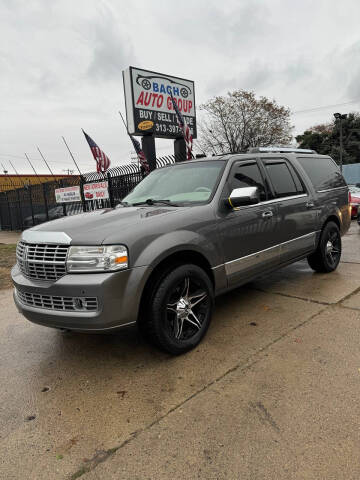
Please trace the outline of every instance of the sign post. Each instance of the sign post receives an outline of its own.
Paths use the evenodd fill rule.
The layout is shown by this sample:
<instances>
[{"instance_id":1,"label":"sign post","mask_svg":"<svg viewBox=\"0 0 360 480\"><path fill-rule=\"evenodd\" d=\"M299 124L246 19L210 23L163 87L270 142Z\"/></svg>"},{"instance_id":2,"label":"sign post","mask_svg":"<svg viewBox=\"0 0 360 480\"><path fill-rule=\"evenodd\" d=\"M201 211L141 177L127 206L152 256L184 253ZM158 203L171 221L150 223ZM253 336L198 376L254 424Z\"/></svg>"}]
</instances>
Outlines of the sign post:
<instances>
[{"instance_id":1,"label":"sign post","mask_svg":"<svg viewBox=\"0 0 360 480\"><path fill-rule=\"evenodd\" d=\"M182 131L178 124L171 98L173 96L180 111L187 123L193 138L197 138L194 81L133 67L123 71L123 77L128 131L132 135L142 136L142 146L145 154L150 164L150 170L156 168L155 138L174 139L174 152L177 160L186 158L186 149Z\"/></svg>"},{"instance_id":2,"label":"sign post","mask_svg":"<svg viewBox=\"0 0 360 480\"><path fill-rule=\"evenodd\" d=\"M142 145L142 149L145 155L149 165L151 171L155 169L156 169L156 156L155 137L154 133L150 133L152 134L143 135L141 141Z\"/></svg>"}]
</instances>

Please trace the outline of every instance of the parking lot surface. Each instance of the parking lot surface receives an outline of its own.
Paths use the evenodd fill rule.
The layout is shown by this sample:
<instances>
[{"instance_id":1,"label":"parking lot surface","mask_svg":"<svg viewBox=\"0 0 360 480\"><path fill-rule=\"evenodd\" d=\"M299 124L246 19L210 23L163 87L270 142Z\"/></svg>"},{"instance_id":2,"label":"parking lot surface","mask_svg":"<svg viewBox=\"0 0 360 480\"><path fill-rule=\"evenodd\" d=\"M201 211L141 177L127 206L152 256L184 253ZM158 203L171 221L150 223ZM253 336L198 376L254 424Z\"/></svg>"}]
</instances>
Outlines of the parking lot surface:
<instances>
[{"instance_id":1,"label":"parking lot surface","mask_svg":"<svg viewBox=\"0 0 360 480\"><path fill-rule=\"evenodd\" d=\"M115 336L66 334L30 324L17 313L9 290L0 291L0 479L56 479L196 479L356 479L360 478L359 452L360 380L360 258L359 227L355 223L343 241L344 254L338 270L330 275L314 274L304 262L300 262L218 298L212 324L204 341L193 351L181 357L171 357L154 349L139 338L135 330L129 329Z\"/></svg>"}]
</instances>

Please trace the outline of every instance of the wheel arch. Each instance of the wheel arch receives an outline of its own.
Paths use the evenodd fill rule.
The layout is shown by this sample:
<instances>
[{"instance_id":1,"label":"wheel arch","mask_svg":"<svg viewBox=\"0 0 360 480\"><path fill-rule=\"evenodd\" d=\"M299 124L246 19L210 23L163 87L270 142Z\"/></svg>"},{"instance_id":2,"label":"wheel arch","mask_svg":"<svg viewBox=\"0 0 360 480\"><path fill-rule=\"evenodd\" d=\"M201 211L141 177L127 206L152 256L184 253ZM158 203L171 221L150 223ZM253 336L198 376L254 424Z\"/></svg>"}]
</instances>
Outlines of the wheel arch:
<instances>
[{"instance_id":1,"label":"wheel arch","mask_svg":"<svg viewBox=\"0 0 360 480\"><path fill-rule=\"evenodd\" d=\"M327 224L332 221L337 224L338 228L341 229L341 224L339 218L334 214L328 216L322 226L321 231L322 232Z\"/></svg>"},{"instance_id":2,"label":"wheel arch","mask_svg":"<svg viewBox=\"0 0 360 480\"><path fill-rule=\"evenodd\" d=\"M340 220L338 216L334 214L329 214L323 222L321 226L321 229L317 232L316 241L316 248L318 247L321 237L322 233L329 222L334 222L338 227L341 232L341 224Z\"/></svg>"},{"instance_id":3,"label":"wheel arch","mask_svg":"<svg viewBox=\"0 0 360 480\"><path fill-rule=\"evenodd\" d=\"M169 272L178 266L188 263L196 265L203 269L208 276L215 290L215 279L213 271L207 258L201 253L195 250L187 249L183 249L172 253L164 257L156 264L144 285L140 300L139 309L138 322L144 321L147 306L153 292L156 287Z\"/></svg>"}]
</instances>

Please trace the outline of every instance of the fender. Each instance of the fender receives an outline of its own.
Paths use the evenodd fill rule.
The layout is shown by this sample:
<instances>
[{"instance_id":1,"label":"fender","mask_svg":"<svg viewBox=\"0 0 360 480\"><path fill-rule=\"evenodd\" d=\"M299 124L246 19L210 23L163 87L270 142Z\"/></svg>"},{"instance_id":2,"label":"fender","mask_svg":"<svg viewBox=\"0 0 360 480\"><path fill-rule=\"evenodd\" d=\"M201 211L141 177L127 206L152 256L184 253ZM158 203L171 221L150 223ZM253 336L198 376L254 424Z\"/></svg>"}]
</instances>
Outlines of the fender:
<instances>
[{"instance_id":1,"label":"fender","mask_svg":"<svg viewBox=\"0 0 360 480\"><path fill-rule=\"evenodd\" d=\"M178 230L176 231L168 232L156 238L144 248L136 260L133 266L135 267L146 266L153 268L170 255L177 252L187 250L194 251L203 255L207 260L212 268L222 263L221 255L218 246L200 234L189 230Z\"/></svg>"}]
</instances>

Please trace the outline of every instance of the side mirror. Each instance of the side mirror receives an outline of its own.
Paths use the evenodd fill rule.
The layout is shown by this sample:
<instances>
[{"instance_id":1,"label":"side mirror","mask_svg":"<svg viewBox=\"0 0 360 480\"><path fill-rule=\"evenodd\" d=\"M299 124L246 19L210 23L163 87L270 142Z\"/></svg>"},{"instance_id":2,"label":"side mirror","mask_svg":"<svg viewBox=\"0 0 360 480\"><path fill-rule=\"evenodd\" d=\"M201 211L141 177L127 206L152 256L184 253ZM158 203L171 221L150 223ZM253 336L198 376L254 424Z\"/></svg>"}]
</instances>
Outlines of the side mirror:
<instances>
[{"instance_id":1,"label":"side mirror","mask_svg":"<svg viewBox=\"0 0 360 480\"><path fill-rule=\"evenodd\" d=\"M243 188L238 188L233 190L228 198L226 202L229 207L234 208L238 207L243 206L251 205L259 203L260 199L258 187L245 187Z\"/></svg>"}]
</instances>

